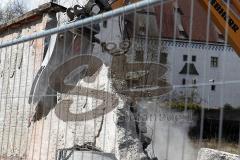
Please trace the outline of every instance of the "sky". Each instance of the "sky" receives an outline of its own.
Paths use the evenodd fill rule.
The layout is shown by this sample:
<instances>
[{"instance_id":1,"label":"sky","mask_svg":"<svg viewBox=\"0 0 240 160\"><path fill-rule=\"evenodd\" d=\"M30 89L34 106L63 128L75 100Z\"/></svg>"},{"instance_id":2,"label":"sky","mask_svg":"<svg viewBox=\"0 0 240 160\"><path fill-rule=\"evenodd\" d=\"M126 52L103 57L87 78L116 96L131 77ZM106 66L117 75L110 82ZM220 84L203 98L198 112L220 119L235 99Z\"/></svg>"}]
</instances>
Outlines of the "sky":
<instances>
[{"instance_id":1,"label":"sky","mask_svg":"<svg viewBox=\"0 0 240 160\"><path fill-rule=\"evenodd\" d=\"M22 1L27 8L29 10L30 10L37 7L39 4L43 4L43 3L51 0L19 0ZM7 3L11 0L0 0L2 2L0 3L1 7L2 7L6 5L7 5Z\"/></svg>"},{"instance_id":2,"label":"sky","mask_svg":"<svg viewBox=\"0 0 240 160\"><path fill-rule=\"evenodd\" d=\"M47 2L49 2L52 0L20 0L18 1L22 1L29 11L30 10L31 10L38 7L38 6ZM66 7L68 7L78 4L84 5L89 0L58 0L59 3L60 1L60 5L62 5ZM12 0L0 0L1 4L0 2L0 6L4 6L5 5L10 1Z\"/></svg>"}]
</instances>

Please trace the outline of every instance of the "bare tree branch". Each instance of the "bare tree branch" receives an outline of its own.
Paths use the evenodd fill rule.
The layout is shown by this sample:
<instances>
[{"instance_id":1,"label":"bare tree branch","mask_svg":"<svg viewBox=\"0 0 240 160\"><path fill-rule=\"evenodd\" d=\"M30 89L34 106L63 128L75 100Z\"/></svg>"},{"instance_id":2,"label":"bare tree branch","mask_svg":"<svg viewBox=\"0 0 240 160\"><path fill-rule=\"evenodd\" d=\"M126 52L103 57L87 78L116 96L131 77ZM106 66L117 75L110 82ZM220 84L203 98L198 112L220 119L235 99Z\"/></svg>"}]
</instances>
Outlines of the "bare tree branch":
<instances>
[{"instance_id":1,"label":"bare tree branch","mask_svg":"<svg viewBox=\"0 0 240 160\"><path fill-rule=\"evenodd\" d=\"M22 1L18 0L10 0L4 8L0 9L0 23L4 23L16 17L18 17L25 13L26 11L27 10Z\"/></svg>"}]
</instances>

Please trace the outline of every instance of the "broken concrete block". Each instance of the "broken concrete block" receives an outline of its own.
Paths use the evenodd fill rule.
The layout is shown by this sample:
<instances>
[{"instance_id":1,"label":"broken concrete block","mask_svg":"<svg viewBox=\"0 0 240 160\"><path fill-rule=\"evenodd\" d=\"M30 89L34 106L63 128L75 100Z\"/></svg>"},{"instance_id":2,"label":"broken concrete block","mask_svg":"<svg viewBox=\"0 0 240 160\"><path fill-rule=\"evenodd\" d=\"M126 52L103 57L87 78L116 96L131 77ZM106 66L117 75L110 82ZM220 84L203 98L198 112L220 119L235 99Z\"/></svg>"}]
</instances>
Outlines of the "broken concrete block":
<instances>
[{"instance_id":1,"label":"broken concrete block","mask_svg":"<svg viewBox=\"0 0 240 160\"><path fill-rule=\"evenodd\" d=\"M238 155L225 152L212 149L206 148L201 148L199 152L198 151L198 156L197 160L240 160L240 156Z\"/></svg>"}]
</instances>

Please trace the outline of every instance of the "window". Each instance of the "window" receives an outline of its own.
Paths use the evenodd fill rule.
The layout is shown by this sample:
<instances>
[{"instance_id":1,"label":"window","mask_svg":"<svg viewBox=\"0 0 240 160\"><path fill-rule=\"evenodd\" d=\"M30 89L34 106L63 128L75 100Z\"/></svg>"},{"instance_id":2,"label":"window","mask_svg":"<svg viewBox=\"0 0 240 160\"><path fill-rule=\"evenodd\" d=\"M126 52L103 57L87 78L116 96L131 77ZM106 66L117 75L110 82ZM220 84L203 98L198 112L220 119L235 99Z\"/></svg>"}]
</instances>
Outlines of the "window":
<instances>
[{"instance_id":1,"label":"window","mask_svg":"<svg viewBox=\"0 0 240 160\"><path fill-rule=\"evenodd\" d=\"M182 81L182 85L185 85L186 83L186 79L183 78Z\"/></svg>"},{"instance_id":2,"label":"window","mask_svg":"<svg viewBox=\"0 0 240 160\"><path fill-rule=\"evenodd\" d=\"M219 33L221 34L218 34L218 37L222 43L222 40L224 43L224 39L225 39L223 34Z\"/></svg>"},{"instance_id":3,"label":"window","mask_svg":"<svg viewBox=\"0 0 240 160\"><path fill-rule=\"evenodd\" d=\"M181 8L176 8L177 12L182 15L184 15L183 10L182 12Z\"/></svg>"},{"instance_id":4,"label":"window","mask_svg":"<svg viewBox=\"0 0 240 160\"><path fill-rule=\"evenodd\" d=\"M188 55L183 55L183 61L187 61L188 57Z\"/></svg>"},{"instance_id":5,"label":"window","mask_svg":"<svg viewBox=\"0 0 240 160\"><path fill-rule=\"evenodd\" d=\"M192 56L192 62L196 62L196 56Z\"/></svg>"},{"instance_id":6,"label":"window","mask_svg":"<svg viewBox=\"0 0 240 160\"><path fill-rule=\"evenodd\" d=\"M184 67L183 67L179 73L180 74L184 74L187 75L185 74L194 75L199 75L199 74L194 64L192 63L188 64L190 63L185 63Z\"/></svg>"},{"instance_id":7,"label":"window","mask_svg":"<svg viewBox=\"0 0 240 160\"><path fill-rule=\"evenodd\" d=\"M216 87L215 85L211 85L211 91L215 91Z\"/></svg>"},{"instance_id":8,"label":"window","mask_svg":"<svg viewBox=\"0 0 240 160\"><path fill-rule=\"evenodd\" d=\"M182 12L181 8L177 7L179 6L175 4L174 8L173 9L174 12L176 12L181 15L184 15L183 10Z\"/></svg>"},{"instance_id":9,"label":"window","mask_svg":"<svg viewBox=\"0 0 240 160\"><path fill-rule=\"evenodd\" d=\"M136 61L140 61L143 62L144 58L144 51L142 50L136 50L136 54L135 59Z\"/></svg>"},{"instance_id":10,"label":"window","mask_svg":"<svg viewBox=\"0 0 240 160\"><path fill-rule=\"evenodd\" d=\"M218 67L218 57L211 57L211 67Z\"/></svg>"},{"instance_id":11,"label":"window","mask_svg":"<svg viewBox=\"0 0 240 160\"><path fill-rule=\"evenodd\" d=\"M106 28L107 28L107 21L103 21L103 27Z\"/></svg>"},{"instance_id":12,"label":"window","mask_svg":"<svg viewBox=\"0 0 240 160\"><path fill-rule=\"evenodd\" d=\"M188 34L187 33L184 29L182 21L183 21L182 19L182 15L184 15L183 11L178 7L178 4L175 4L174 9L173 7L174 15L176 15L176 22L177 28L179 32L178 38L183 39L184 39L188 38Z\"/></svg>"},{"instance_id":13,"label":"window","mask_svg":"<svg viewBox=\"0 0 240 160\"><path fill-rule=\"evenodd\" d=\"M186 31L182 30L184 31L179 30L179 33L182 38L188 38L189 37Z\"/></svg>"},{"instance_id":14,"label":"window","mask_svg":"<svg viewBox=\"0 0 240 160\"><path fill-rule=\"evenodd\" d=\"M144 25L140 25L142 26L139 26L139 34L145 34L146 32L146 27Z\"/></svg>"},{"instance_id":15,"label":"window","mask_svg":"<svg viewBox=\"0 0 240 160\"><path fill-rule=\"evenodd\" d=\"M160 56L159 62L163 64L167 64L167 60L168 54L164 52L162 52L161 51Z\"/></svg>"},{"instance_id":16,"label":"window","mask_svg":"<svg viewBox=\"0 0 240 160\"><path fill-rule=\"evenodd\" d=\"M196 84L197 80L195 79L193 79L192 82L192 84Z\"/></svg>"}]
</instances>

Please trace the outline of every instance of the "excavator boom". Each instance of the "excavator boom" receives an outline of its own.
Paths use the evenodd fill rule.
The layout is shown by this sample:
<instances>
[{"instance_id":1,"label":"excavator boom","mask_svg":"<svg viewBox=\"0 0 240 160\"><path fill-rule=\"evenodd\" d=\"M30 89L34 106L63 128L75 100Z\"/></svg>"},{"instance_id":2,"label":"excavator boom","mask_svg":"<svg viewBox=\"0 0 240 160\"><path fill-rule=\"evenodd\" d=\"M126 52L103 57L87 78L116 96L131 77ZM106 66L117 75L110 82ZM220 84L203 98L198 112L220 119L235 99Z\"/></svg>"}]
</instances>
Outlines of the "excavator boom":
<instances>
[{"instance_id":1,"label":"excavator boom","mask_svg":"<svg viewBox=\"0 0 240 160\"><path fill-rule=\"evenodd\" d=\"M237 14L233 12L227 4L221 0L199 0L203 7L208 11L209 8L211 15L211 17L212 19L215 24L223 34L227 33L228 40L238 55L239 57L240 55L240 21L239 16L235 15ZM232 1L231 1L237 12L238 15L240 11L240 1L238 0L234 0Z\"/></svg>"},{"instance_id":2,"label":"excavator boom","mask_svg":"<svg viewBox=\"0 0 240 160\"><path fill-rule=\"evenodd\" d=\"M240 14L240 1L238 0L232 0L232 3L235 7L239 14Z\"/></svg>"}]
</instances>

